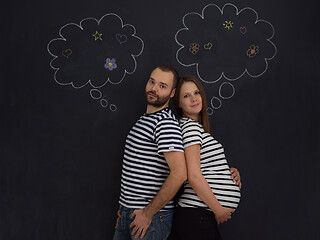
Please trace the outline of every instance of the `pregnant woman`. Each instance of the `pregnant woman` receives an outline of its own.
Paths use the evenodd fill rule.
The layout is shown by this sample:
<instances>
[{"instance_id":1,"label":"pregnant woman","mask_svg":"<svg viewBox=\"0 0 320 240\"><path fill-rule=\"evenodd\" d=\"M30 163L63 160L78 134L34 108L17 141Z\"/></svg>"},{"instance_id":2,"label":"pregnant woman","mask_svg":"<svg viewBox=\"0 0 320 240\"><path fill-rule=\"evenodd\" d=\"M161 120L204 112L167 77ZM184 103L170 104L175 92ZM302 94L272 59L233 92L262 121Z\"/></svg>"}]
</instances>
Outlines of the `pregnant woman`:
<instances>
[{"instance_id":1,"label":"pregnant woman","mask_svg":"<svg viewBox=\"0 0 320 240\"><path fill-rule=\"evenodd\" d=\"M174 105L178 115L181 117L179 121L182 131L185 156L187 167L188 180L184 183L182 195L179 198L173 221L172 233L169 239L180 240L186 240L191 239L204 240L208 239L212 240L221 239L217 224L224 222L230 219L232 214L237 207L240 200L240 189L241 185L240 180L235 183L231 177L230 169L226 160L223 147L210 133L210 128L208 116L206 99L204 89L200 81L195 76L186 76L181 78L177 87L174 99Z\"/></svg>"}]
</instances>

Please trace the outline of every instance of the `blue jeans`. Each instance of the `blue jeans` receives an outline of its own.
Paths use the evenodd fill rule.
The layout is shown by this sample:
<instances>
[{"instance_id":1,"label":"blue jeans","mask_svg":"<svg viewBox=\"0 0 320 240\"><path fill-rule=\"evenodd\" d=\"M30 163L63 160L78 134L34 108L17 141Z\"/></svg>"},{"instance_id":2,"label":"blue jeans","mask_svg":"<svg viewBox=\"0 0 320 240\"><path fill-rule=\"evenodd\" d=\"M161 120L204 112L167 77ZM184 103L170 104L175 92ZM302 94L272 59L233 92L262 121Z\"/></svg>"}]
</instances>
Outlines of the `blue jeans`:
<instances>
[{"instance_id":1,"label":"blue jeans","mask_svg":"<svg viewBox=\"0 0 320 240\"><path fill-rule=\"evenodd\" d=\"M170 233L171 228L172 224L174 210L167 210L165 211L161 211L154 215L151 223L148 228L143 240L166 240ZM122 206L121 205L120 210L121 217L119 221L118 227L116 228L113 240L135 240L134 235L131 235L133 228L128 227L134 219L130 217L135 209L129 209Z\"/></svg>"}]
</instances>

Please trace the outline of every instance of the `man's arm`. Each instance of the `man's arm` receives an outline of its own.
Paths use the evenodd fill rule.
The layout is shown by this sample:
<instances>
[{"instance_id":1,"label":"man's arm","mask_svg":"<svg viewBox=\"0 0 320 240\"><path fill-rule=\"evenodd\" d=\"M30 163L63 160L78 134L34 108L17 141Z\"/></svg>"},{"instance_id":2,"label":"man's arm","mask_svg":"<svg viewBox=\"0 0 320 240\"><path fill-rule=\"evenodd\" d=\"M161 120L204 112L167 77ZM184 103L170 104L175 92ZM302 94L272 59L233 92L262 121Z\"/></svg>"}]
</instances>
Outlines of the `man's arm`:
<instances>
[{"instance_id":1,"label":"man's arm","mask_svg":"<svg viewBox=\"0 0 320 240\"><path fill-rule=\"evenodd\" d=\"M166 180L152 201L143 209L135 210L131 217L136 219L131 223L130 227L134 227L132 233L137 238L141 233L141 238L143 238L152 220L152 217L170 201L175 195L181 186L187 179L187 173L185 160L183 152L164 152L164 155L170 169L170 173Z\"/></svg>"},{"instance_id":2,"label":"man's arm","mask_svg":"<svg viewBox=\"0 0 320 240\"><path fill-rule=\"evenodd\" d=\"M238 170L235 168L231 167L230 170L231 175L232 173L231 177L234 183L235 181L237 186L238 184L240 190L242 186L242 184L240 178L240 174Z\"/></svg>"}]
</instances>

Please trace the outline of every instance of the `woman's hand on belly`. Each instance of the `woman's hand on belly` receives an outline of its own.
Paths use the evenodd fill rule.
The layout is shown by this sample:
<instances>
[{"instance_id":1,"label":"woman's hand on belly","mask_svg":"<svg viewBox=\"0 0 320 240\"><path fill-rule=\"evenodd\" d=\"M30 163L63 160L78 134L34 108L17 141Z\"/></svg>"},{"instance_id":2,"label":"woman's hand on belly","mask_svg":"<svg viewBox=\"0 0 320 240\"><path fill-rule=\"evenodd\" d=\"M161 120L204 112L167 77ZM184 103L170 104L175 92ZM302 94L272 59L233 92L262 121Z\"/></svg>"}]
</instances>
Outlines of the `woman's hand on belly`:
<instances>
[{"instance_id":1,"label":"woman's hand on belly","mask_svg":"<svg viewBox=\"0 0 320 240\"><path fill-rule=\"evenodd\" d=\"M230 208L226 208L221 206L222 207L217 210L219 211L215 211L215 217L218 224L222 223L229 220L230 218L231 220L231 215L235 210Z\"/></svg>"}]
</instances>

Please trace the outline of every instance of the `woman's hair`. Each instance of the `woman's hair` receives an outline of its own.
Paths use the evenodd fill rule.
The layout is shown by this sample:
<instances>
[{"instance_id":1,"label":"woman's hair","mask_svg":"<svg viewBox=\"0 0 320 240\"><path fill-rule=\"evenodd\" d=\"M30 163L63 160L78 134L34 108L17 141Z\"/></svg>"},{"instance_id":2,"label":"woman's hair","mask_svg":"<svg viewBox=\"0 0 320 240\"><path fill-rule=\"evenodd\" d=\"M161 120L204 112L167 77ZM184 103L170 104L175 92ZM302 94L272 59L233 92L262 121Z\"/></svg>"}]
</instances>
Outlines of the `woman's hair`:
<instances>
[{"instance_id":1,"label":"woman's hair","mask_svg":"<svg viewBox=\"0 0 320 240\"><path fill-rule=\"evenodd\" d=\"M208 116L207 108L207 104L205 92L203 86L199 80L195 77L191 75L187 75L180 78L177 85L175 95L173 99L173 103L176 111L179 116L182 117L183 113L181 108L179 106L180 94L182 85L187 82L192 82L196 85L200 92L200 94L202 98L202 109L199 114L200 114L199 122L201 123L205 131L205 132L210 133L210 124Z\"/></svg>"}]
</instances>

